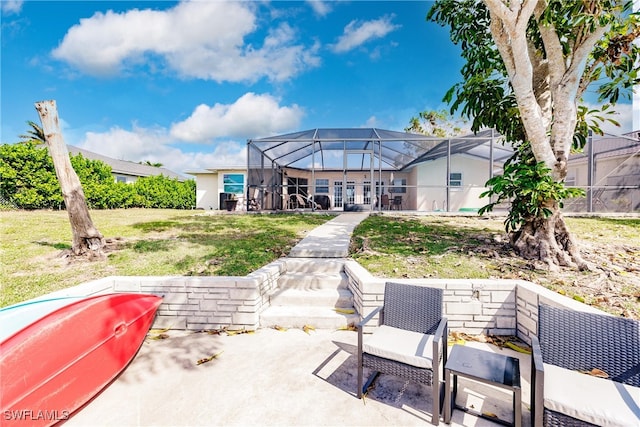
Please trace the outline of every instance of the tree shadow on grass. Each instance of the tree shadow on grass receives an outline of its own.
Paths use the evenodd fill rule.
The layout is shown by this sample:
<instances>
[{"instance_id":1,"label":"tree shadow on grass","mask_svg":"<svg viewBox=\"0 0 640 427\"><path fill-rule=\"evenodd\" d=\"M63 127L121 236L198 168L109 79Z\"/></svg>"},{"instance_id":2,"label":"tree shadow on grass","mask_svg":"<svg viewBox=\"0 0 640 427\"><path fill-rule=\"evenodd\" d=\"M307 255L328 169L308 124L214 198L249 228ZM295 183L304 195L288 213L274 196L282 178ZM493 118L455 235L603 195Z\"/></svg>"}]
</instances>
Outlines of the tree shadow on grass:
<instances>
[{"instance_id":1,"label":"tree shadow on grass","mask_svg":"<svg viewBox=\"0 0 640 427\"><path fill-rule=\"evenodd\" d=\"M33 243L42 246L50 247L59 250L67 250L71 249L72 245L67 243L57 242L53 243L45 241L34 241L36 242L31 242Z\"/></svg>"}]
</instances>

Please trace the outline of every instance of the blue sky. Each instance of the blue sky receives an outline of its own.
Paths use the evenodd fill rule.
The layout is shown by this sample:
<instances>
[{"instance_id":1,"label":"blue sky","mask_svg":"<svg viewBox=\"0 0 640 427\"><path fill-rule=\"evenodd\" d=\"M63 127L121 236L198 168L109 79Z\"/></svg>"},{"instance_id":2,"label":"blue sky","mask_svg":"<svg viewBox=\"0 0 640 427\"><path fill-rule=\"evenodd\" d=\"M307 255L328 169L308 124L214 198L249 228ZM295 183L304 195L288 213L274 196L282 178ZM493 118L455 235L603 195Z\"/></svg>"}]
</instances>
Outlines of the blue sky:
<instances>
[{"instance_id":1,"label":"blue sky","mask_svg":"<svg viewBox=\"0 0 640 427\"><path fill-rule=\"evenodd\" d=\"M238 2L106 1L2 1L1 104L1 143L14 143L27 129L27 119L40 123L33 103L47 99L56 99L65 142L105 155L123 160L159 162L180 174L190 170L245 164L246 139L320 127L375 127L401 131L419 111L446 108L441 100L447 89L460 80L460 50L450 42L447 30L424 20L431 1L242 1ZM619 108L622 127L616 133L631 131L631 107L625 104Z\"/></svg>"}]
</instances>

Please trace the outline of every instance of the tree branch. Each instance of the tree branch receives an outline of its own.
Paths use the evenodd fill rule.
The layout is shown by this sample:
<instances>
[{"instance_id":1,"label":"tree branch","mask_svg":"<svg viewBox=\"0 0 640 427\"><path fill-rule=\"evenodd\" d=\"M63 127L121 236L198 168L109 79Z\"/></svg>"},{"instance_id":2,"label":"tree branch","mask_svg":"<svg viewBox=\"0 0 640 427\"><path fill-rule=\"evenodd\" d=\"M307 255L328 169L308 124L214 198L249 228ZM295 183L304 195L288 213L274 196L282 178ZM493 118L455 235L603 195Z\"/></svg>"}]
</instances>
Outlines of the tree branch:
<instances>
[{"instance_id":1,"label":"tree branch","mask_svg":"<svg viewBox=\"0 0 640 427\"><path fill-rule=\"evenodd\" d=\"M535 16L543 43L547 59L550 64L549 69L550 83L551 87L555 87L559 84L566 69L566 65L564 57L562 45L558 36L555 26L551 23L541 23L540 19L544 11L548 5L546 1L540 1L537 5L535 12Z\"/></svg>"},{"instance_id":2,"label":"tree branch","mask_svg":"<svg viewBox=\"0 0 640 427\"><path fill-rule=\"evenodd\" d=\"M500 20L504 22L513 19L513 11L506 6L502 0L483 0L486 6L487 6L491 13L496 15Z\"/></svg>"},{"instance_id":3,"label":"tree branch","mask_svg":"<svg viewBox=\"0 0 640 427\"><path fill-rule=\"evenodd\" d=\"M520 6L519 11L517 15L516 22L516 31L521 32L526 32L529 21L537 7L539 3L539 0L524 0ZM516 4L516 2L512 2L512 9Z\"/></svg>"},{"instance_id":4,"label":"tree branch","mask_svg":"<svg viewBox=\"0 0 640 427\"><path fill-rule=\"evenodd\" d=\"M490 27L492 35L508 71L510 80L516 99L527 137L531 144L532 150L537 161L543 162L549 167L553 167L555 160L555 156L548 142L546 125L549 121L544 118L533 87L533 65L528 50L526 27L517 31L515 21L519 17L510 12L506 12L504 3L498 0L484 0L491 15L491 23ZM526 1L525 5L531 8L531 1ZM533 13L533 7L528 13Z\"/></svg>"},{"instance_id":5,"label":"tree branch","mask_svg":"<svg viewBox=\"0 0 640 427\"><path fill-rule=\"evenodd\" d=\"M595 31L588 36L581 44L576 46L574 52L572 60L568 68L565 73L566 76L578 72L580 78L586 67L586 62L595 45L610 28L610 24L603 27L597 27ZM576 85L576 90L579 83L579 80Z\"/></svg>"}]
</instances>

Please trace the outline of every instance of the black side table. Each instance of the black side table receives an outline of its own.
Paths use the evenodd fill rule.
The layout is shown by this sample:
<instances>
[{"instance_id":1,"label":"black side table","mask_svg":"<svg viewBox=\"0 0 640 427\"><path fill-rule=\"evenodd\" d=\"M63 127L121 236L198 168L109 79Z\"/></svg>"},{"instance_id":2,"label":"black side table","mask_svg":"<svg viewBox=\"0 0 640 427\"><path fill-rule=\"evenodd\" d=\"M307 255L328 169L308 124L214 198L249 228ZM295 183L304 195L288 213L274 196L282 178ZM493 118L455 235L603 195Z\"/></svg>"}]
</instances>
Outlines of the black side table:
<instances>
[{"instance_id":1,"label":"black side table","mask_svg":"<svg viewBox=\"0 0 640 427\"><path fill-rule=\"evenodd\" d=\"M452 406L477 416L508 426L521 427L522 417L519 359L461 345L454 345L451 351L445 366L445 386L444 423L451 424ZM513 405L514 419L513 424L507 421L477 413L465 407L457 406L455 402L457 391L457 376L462 376L473 380L507 389L513 391ZM451 374L453 374L453 396L451 392Z\"/></svg>"}]
</instances>

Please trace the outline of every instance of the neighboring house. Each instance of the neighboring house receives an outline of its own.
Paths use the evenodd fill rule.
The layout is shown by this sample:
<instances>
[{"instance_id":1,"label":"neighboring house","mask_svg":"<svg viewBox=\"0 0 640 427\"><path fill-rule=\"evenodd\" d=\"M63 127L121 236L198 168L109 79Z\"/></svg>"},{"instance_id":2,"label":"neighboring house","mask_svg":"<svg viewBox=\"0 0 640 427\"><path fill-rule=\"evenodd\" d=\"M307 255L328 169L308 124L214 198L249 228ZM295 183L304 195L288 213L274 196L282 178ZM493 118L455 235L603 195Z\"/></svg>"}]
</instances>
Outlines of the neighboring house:
<instances>
[{"instance_id":1,"label":"neighboring house","mask_svg":"<svg viewBox=\"0 0 640 427\"><path fill-rule=\"evenodd\" d=\"M238 200L237 210L245 210L255 200L261 209L285 210L305 208L341 210L378 210L378 200L390 200L390 208L420 211L475 211L488 203L488 198L480 198L488 178L502 173L503 164L513 153L512 148L490 129L476 134L452 138L436 138L376 129L317 129L249 141L249 166L212 168L188 173L196 176L197 207L205 209L224 209L224 200L232 193ZM578 186L592 185L591 200L604 201L603 205L593 206L593 210L619 211L640 210L640 144L635 133L619 137L594 137L592 180L587 181L589 150L585 147L585 154L570 156L568 184ZM569 204L579 211L589 210L589 197Z\"/></svg>"},{"instance_id":2,"label":"neighboring house","mask_svg":"<svg viewBox=\"0 0 640 427\"><path fill-rule=\"evenodd\" d=\"M592 144L588 144L581 153L570 155L566 180L567 185L583 188L587 194L585 198L573 200L565 204L565 210L574 211L628 212L640 210L640 130L619 136L607 134L601 136L594 136Z\"/></svg>"},{"instance_id":3,"label":"neighboring house","mask_svg":"<svg viewBox=\"0 0 640 427\"><path fill-rule=\"evenodd\" d=\"M181 182L189 179L163 167L156 167L124 160L120 160L101 155L75 146L67 145L68 150L70 154L75 155L81 154L86 159L101 161L109 165L112 169L112 174L116 182L131 183L135 182L138 178L143 177L163 175L164 177L175 179Z\"/></svg>"},{"instance_id":4,"label":"neighboring house","mask_svg":"<svg viewBox=\"0 0 640 427\"><path fill-rule=\"evenodd\" d=\"M196 209L215 210L225 209L224 200L230 198L232 193L238 201L237 205L239 210L245 206L246 182L246 166L229 166L218 169L216 168L201 170L187 171L187 173L196 177Z\"/></svg>"}]
</instances>

